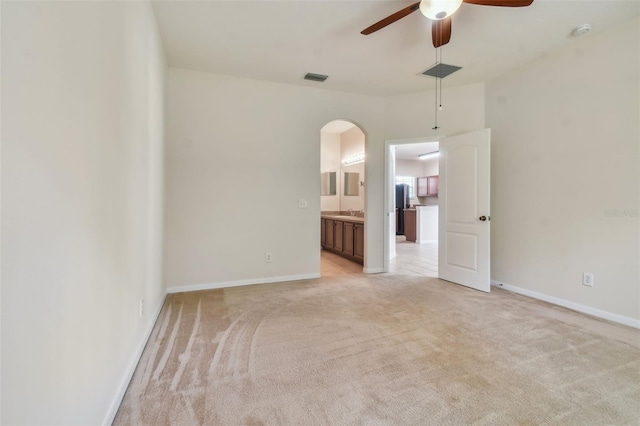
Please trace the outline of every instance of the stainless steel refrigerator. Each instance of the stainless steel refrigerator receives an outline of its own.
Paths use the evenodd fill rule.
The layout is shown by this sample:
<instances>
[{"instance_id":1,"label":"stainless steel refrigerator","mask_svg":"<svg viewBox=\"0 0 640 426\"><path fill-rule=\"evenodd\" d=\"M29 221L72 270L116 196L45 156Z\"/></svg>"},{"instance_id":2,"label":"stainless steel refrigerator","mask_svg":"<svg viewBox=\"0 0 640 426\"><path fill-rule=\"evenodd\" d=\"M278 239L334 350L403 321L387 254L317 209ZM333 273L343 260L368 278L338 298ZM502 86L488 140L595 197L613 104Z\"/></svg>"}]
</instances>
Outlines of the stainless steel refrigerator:
<instances>
[{"instance_id":1,"label":"stainless steel refrigerator","mask_svg":"<svg viewBox=\"0 0 640 426\"><path fill-rule=\"evenodd\" d=\"M410 203L409 194L409 186L406 184L396 184L396 196L395 200L396 214L396 235L404 235L404 210L409 207Z\"/></svg>"}]
</instances>

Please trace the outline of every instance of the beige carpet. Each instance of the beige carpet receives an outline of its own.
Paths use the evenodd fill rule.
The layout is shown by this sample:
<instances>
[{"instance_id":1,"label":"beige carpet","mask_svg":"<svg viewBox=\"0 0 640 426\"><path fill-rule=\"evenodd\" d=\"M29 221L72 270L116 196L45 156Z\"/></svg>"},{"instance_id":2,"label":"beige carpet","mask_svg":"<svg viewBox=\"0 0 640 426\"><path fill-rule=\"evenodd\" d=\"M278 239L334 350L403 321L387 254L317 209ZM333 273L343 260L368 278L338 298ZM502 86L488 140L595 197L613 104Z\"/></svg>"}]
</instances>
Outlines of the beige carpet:
<instances>
[{"instance_id":1,"label":"beige carpet","mask_svg":"<svg viewBox=\"0 0 640 426\"><path fill-rule=\"evenodd\" d=\"M390 275L364 275L180 294L169 296L116 418L115 424L178 425L427 425L471 424L486 425L638 425L640 421L640 332L496 289L489 295L435 279Z\"/></svg>"}]
</instances>

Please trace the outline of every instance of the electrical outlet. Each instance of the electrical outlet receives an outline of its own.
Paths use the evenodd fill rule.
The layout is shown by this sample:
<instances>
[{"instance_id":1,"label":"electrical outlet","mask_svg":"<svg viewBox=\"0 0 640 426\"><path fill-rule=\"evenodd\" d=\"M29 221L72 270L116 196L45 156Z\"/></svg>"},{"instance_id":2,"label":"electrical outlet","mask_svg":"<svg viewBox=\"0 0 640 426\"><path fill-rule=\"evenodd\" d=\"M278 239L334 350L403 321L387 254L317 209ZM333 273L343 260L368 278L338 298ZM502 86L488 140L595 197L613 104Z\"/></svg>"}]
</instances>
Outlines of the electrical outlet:
<instances>
[{"instance_id":1,"label":"electrical outlet","mask_svg":"<svg viewBox=\"0 0 640 426\"><path fill-rule=\"evenodd\" d=\"M594 283L594 274L592 273L588 273L584 272L583 275L582 284L586 286L593 287Z\"/></svg>"},{"instance_id":2,"label":"electrical outlet","mask_svg":"<svg viewBox=\"0 0 640 426\"><path fill-rule=\"evenodd\" d=\"M139 304L139 317L142 318L144 314L144 298L141 298Z\"/></svg>"},{"instance_id":3,"label":"electrical outlet","mask_svg":"<svg viewBox=\"0 0 640 426\"><path fill-rule=\"evenodd\" d=\"M271 263L272 261L272 254L270 253L266 253L265 256L265 262L267 263Z\"/></svg>"},{"instance_id":4,"label":"electrical outlet","mask_svg":"<svg viewBox=\"0 0 640 426\"><path fill-rule=\"evenodd\" d=\"M299 199L298 202L298 208L299 208L303 209L308 207L308 203L306 199Z\"/></svg>"}]
</instances>

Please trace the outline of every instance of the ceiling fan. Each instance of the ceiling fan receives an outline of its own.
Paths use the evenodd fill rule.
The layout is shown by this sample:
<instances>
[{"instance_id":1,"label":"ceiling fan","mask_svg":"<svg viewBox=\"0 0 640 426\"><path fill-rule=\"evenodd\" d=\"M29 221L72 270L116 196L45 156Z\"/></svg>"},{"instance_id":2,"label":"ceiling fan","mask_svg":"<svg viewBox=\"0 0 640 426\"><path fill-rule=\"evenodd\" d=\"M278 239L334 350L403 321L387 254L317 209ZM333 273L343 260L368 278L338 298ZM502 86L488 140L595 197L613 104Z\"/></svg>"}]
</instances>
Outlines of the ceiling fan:
<instances>
[{"instance_id":1,"label":"ceiling fan","mask_svg":"<svg viewBox=\"0 0 640 426\"><path fill-rule=\"evenodd\" d=\"M486 6L515 7L525 7L532 4L534 0L422 0L403 9L379 21L363 30L360 34L368 35L381 29L403 18L419 9L423 15L432 20L432 39L433 45L437 48L449 42L451 35L451 16L460 6L463 2L471 4Z\"/></svg>"}]
</instances>

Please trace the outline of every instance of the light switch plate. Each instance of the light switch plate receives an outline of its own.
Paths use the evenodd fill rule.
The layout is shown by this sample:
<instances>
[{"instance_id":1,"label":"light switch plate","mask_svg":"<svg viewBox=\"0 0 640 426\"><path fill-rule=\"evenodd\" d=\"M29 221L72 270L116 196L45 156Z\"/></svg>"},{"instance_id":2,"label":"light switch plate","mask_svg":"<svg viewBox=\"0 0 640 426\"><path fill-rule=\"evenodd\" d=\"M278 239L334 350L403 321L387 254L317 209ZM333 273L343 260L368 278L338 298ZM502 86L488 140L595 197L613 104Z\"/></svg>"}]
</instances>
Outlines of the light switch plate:
<instances>
[{"instance_id":1,"label":"light switch plate","mask_svg":"<svg viewBox=\"0 0 640 426\"><path fill-rule=\"evenodd\" d=\"M585 272L584 274L583 272L583 285L591 287L593 287L594 283L594 274Z\"/></svg>"}]
</instances>

